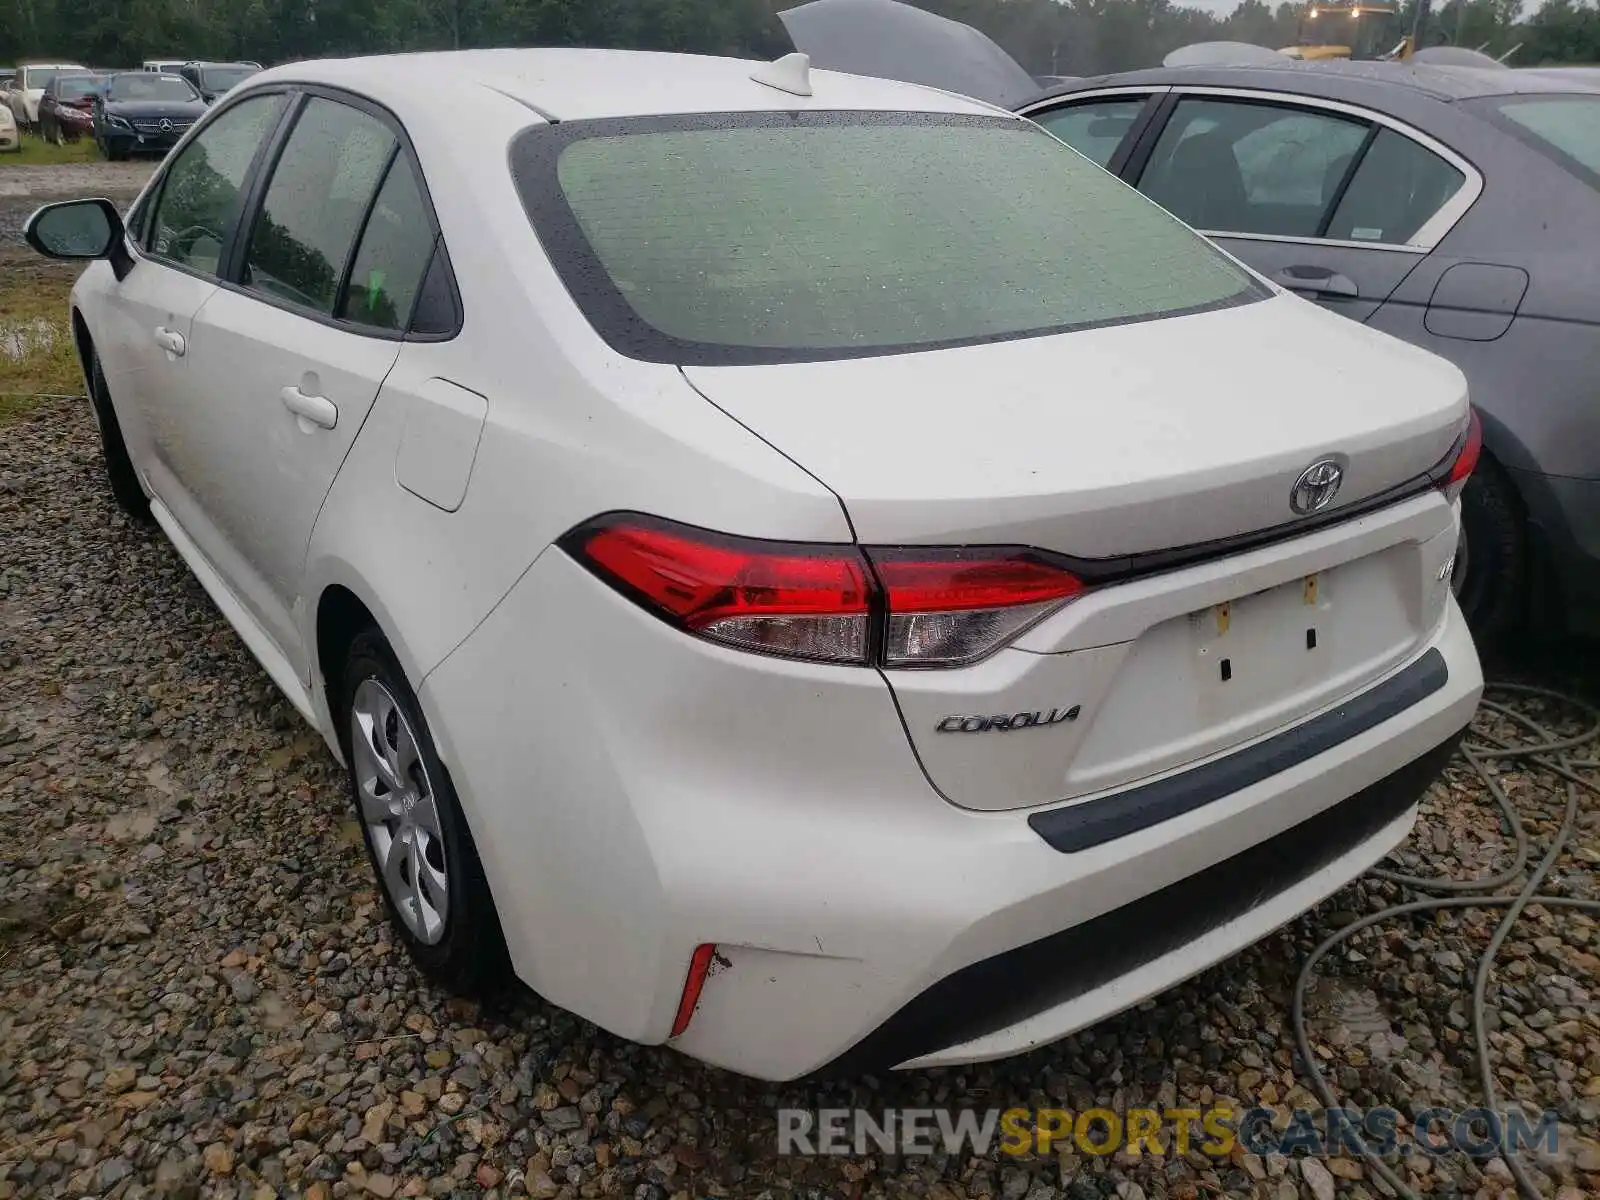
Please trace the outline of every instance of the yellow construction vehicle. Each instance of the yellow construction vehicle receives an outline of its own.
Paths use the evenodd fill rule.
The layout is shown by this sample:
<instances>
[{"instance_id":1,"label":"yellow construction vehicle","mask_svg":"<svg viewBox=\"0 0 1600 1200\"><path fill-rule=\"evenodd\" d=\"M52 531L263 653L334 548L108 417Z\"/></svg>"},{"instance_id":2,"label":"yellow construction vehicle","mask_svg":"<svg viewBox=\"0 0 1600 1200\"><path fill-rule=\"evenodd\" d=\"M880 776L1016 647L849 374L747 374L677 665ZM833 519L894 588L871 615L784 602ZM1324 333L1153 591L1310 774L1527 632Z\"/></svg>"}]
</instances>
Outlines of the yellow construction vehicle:
<instances>
[{"instance_id":1,"label":"yellow construction vehicle","mask_svg":"<svg viewBox=\"0 0 1600 1200\"><path fill-rule=\"evenodd\" d=\"M1409 58L1413 48L1411 36L1401 33L1398 6L1389 0L1313 0L1302 11L1296 45L1282 49L1281 53L1293 58L1311 60L1342 58L1362 60Z\"/></svg>"}]
</instances>

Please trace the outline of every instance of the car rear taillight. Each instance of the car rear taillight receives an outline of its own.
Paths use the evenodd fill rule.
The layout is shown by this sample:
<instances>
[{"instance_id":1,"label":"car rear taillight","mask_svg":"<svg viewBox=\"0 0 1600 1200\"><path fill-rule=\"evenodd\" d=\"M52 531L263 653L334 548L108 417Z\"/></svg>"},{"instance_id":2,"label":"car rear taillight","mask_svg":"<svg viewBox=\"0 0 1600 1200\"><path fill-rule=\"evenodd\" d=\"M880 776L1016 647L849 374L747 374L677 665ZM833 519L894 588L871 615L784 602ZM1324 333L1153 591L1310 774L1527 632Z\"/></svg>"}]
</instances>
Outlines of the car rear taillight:
<instances>
[{"instance_id":1,"label":"car rear taillight","mask_svg":"<svg viewBox=\"0 0 1600 1200\"><path fill-rule=\"evenodd\" d=\"M629 514L600 520L569 535L566 547L615 587L692 633L748 650L824 661L862 663L866 662L870 611L867 567L858 549L852 546L796 544L733 538Z\"/></svg>"},{"instance_id":2,"label":"car rear taillight","mask_svg":"<svg viewBox=\"0 0 1600 1200\"><path fill-rule=\"evenodd\" d=\"M1470 409L1467 425L1453 452L1454 456L1441 486L1452 501L1459 496L1466 482L1476 468L1481 454L1482 446L1481 421L1475 409Z\"/></svg>"},{"instance_id":3,"label":"car rear taillight","mask_svg":"<svg viewBox=\"0 0 1600 1200\"><path fill-rule=\"evenodd\" d=\"M624 512L601 517L575 529L561 540L561 546L608 584L659 617L695 635L748 651L826 662L897 667L949 667L974 662L1006 644L1033 623L1084 590L1083 582L1036 551L1014 547L880 548L739 538Z\"/></svg>"},{"instance_id":4,"label":"car rear taillight","mask_svg":"<svg viewBox=\"0 0 1600 1200\"><path fill-rule=\"evenodd\" d=\"M960 665L983 657L1062 603L1085 590L1081 580L1030 551L1005 548L966 548L931 550L910 548L867 550L886 597L887 619L883 651L884 666L919 667Z\"/></svg>"}]
</instances>

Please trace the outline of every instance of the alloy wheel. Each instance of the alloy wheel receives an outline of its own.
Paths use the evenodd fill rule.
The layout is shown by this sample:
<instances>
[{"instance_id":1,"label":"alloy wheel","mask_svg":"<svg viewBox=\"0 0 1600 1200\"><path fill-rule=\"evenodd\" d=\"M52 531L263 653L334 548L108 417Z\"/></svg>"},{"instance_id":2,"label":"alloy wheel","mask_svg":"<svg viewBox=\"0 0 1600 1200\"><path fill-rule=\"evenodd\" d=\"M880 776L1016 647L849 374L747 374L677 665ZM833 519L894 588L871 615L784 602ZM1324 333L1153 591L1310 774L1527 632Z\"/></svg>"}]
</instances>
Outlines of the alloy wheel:
<instances>
[{"instance_id":1,"label":"alloy wheel","mask_svg":"<svg viewBox=\"0 0 1600 1200\"><path fill-rule=\"evenodd\" d=\"M378 679L368 678L357 687L351 707L352 768L361 816L385 888L406 929L422 944L435 945L443 938L449 911L448 864L439 812L432 784L418 748L417 736L391 692Z\"/></svg>"}]
</instances>

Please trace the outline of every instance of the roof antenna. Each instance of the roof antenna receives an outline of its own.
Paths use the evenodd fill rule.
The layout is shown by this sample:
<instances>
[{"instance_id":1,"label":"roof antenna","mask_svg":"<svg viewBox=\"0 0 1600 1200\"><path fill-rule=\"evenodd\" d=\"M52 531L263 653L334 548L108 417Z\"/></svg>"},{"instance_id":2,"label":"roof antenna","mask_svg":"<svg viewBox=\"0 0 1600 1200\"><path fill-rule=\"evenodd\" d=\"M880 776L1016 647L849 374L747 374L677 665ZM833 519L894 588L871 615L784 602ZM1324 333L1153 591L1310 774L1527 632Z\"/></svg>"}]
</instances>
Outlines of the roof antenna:
<instances>
[{"instance_id":1,"label":"roof antenna","mask_svg":"<svg viewBox=\"0 0 1600 1200\"><path fill-rule=\"evenodd\" d=\"M810 57L806 54L795 51L772 62L760 65L750 76L753 81L793 95L808 97L814 95L810 80Z\"/></svg>"}]
</instances>

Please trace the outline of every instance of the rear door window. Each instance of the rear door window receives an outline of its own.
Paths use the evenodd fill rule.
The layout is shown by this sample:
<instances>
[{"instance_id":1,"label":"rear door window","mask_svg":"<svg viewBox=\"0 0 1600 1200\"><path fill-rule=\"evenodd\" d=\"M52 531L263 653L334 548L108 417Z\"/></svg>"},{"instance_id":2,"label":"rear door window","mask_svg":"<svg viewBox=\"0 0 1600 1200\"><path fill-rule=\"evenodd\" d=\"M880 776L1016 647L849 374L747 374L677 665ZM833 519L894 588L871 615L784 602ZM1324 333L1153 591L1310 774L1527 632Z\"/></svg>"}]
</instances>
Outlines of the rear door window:
<instances>
[{"instance_id":1,"label":"rear door window","mask_svg":"<svg viewBox=\"0 0 1600 1200\"><path fill-rule=\"evenodd\" d=\"M1328 238L1389 244L1409 243L1465 184L1465 176L1458 168L1418 143L1390 128L1380 128L1350 181L1324 234Z\"/></svg>"},{"instance_id":2,"label":"rear door window","mask_svg":"<svg viewBox=\"0 0 1600 1200\"><path fill-rule=\"evenodd\" d=\"M1131 132L1147 101L1145 96L1119 96L1093 100L1058 108L1048 112L1031 114L1031 119L1102 167L1106 167L1119 147Z\"/></svg>"},{"instance_id":3,"label":"rear door window","mask_svg":"<svg viewBox=\"0 0 1600 1200\"><path fill-rule=\"evenodd\" d=\"M1298 237L1317 237L1325 216L1370 130L1368 122L1300 108L1241 100L1189 97L1182 99L1163 130L1139 181L1139 189L1195 228L1200 230Z\"/></svg>"},{"instance_id":4,"label":"rear door window","mask_svg":"<svg viewBox=\"0 0 1600 1200\"><path fill-rule=\"evenodd\" d=\"M373 204L344 287L338 313L341 318L373 328L398 331L406 328L435 247L436 235L426 207L417 172L408 155L396 156Z\"/></svg>"},{"instance_id":5,"label":"rear door window","mask_svg":"<svg viewBox=\"0 0 1600 1200\"><path fill-rule=\"evenodd\" d=\"M394 134L379 118L352 106L314 95L307 101L282 149L251 232L241 282L248 289L324 315L333 314L345 268L378 187L398 146Z\"/></svg>"}]
</instances>

